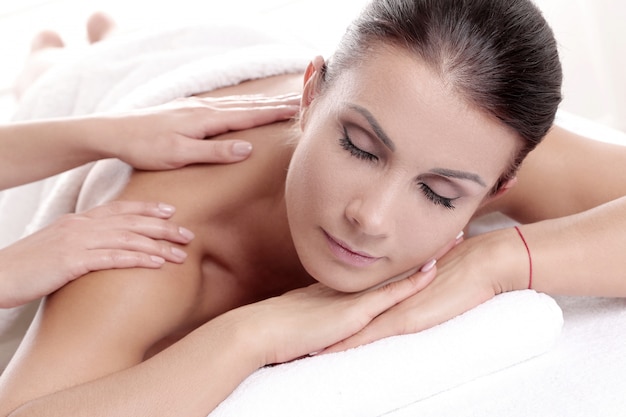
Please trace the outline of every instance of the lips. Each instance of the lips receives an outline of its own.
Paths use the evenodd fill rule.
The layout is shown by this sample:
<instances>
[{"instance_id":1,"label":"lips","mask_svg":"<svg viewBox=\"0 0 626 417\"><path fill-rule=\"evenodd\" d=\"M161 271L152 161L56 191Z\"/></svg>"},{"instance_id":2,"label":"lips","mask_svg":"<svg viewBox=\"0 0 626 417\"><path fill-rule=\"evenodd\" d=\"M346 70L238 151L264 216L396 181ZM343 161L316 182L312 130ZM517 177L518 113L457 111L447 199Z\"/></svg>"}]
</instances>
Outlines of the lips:
<instances>
[{"instance_id":1,"label":"lips","mask_svg":"<svg viewBox=\"0 0 626 417\"><path fill-rule=\"evenodd\" d=\"M333 237L325 231L324 232L330 250L337 259L346 264L356 267L365 267L370 265L380 259L379 257L374 257L367 253L359 251L353 250L349 245L342 241Z\"/></svg>"}]
</instances>

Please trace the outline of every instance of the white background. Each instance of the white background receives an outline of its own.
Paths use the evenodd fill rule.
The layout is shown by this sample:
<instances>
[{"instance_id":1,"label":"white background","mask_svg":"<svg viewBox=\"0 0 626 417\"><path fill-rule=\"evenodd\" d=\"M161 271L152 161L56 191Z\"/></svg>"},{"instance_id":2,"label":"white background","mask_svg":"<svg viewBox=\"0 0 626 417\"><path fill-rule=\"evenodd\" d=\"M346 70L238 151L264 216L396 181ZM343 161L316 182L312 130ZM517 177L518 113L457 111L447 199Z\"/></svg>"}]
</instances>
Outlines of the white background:
<instances>
[{"instance_id":1,"label":"white background","mask_svg":"<svg viewBox=\"0 0 626 417\"><path fill-rule=\"evenodd\" d=\"M13 103L10 88L11 82L20 69L28 50L32 36L41 29L54 29L60 32L69 46L85 44L84 21L92 11L102 10L112 15L123 30L181 24L185 22L253 20L284 31L285 36L295 36L310 40L323 51L330 50L351 19L367 0L177 0L173 1L119 0L0 0L0 120L9 119ZM555 31L559 43L565 72L563 109L626 131L626 81L623 76L626 72L626 3L621 0L536 0Z\"/></svg>"}]
</instances>

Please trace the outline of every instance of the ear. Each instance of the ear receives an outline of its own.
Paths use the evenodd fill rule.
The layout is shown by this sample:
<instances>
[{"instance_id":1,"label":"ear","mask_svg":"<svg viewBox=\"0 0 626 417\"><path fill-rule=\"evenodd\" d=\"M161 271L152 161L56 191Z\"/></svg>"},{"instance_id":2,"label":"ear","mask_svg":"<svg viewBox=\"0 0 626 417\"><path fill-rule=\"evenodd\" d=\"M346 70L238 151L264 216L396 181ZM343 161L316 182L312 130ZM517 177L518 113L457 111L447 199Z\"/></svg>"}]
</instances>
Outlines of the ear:
<instances>
[{"instance_id":1,"label":"ear","mask_svg":"<svg viewBox=\"0 0 626 417\"><path fill-rule=\"evenodd\" d=\"M323 68L325 64L323 57L317 56L309 63L304 75L304 86L301 103L302 110L306 110L308 108L319 92L322 73Z\"/></svg>"},{"instance_id":2,"label":"ear","mask_svg":"<svg viewBox=\"0 0 626 417\"><path fill-rule=\"evenodd\" d=\"M504 183L498 190L495 194L487 196L483 201L480 206L481 207L486 206L484 205L490 204L497 200L503 196L512 188L517 184L518 180L516 176L515 176Z\"/></svg>"}]
</instances>

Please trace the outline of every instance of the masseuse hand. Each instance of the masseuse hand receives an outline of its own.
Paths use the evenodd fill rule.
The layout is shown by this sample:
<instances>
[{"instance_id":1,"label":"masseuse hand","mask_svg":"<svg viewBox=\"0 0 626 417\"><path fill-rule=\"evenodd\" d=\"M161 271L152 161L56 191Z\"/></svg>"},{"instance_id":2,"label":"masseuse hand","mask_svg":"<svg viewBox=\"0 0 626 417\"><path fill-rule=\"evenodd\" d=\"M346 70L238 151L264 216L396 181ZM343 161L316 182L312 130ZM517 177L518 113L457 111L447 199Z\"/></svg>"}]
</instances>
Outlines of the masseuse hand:
<instances>
[{"instance_id":1,"label":"masseuse hand","mask_svg":"<svg viewBox=\"0 0 626 417\"><path fill-rule=\"evenodd\" d=\"M194 163L226 163L240 161L248 157L252 148L248 142L233 140L217 141L201 140L230 131L241 130L291 118L299 108L300 95L294 94L274 97L252 96L238 96L219 98L185 98L160 106L124 115L120 118L113 117L113 128L118 130L105 134L109 141L108 151L136 168L148 170L158 170L171 169ZM118 138L110 150L110 143L111 138Z\"/></svg>"},{"instance_id":2,"label":"masseuse hand","mask_svg":"<svg viewBox=\"0 0 626 417\"><path fill-rule=\"evenodd\" d=\"M115 268L129 268L134 267L159 268L167 261L181 264L187 255L171 243L186 244L194 238L193 233L167 220L174 214L174 207L160 203L129 202L112 202L79 214L67 215L49 226L0 251L0 308L12 307L31 301L54 291L74 279L91 271Z\"/></svg>"},{"instance_id":3,"label":"masseuse hand","mask_svg":"<svg viewBox=\"0 0 626 417\"><path fill-rule=\"evenodd\" d=\"M522 271L522 275L527 274L527 261L524 249L519 247L519 239L512 230L503 230L496 233L480 235L466 240L461 239L444 255L437 262L437 275L424 289L394 306L377 317L366 327L351 337L334 345L324 352L340 351L368 343L389 336L414 333L433 327L457 316L475 307L502 292L523 288L523 283L513 282L515 269Z\"/></svg>"},{"instance_id":4,"label":"masseuse hand","mask_svg":"<svg viewBox=\"0 0 626 417\"><path fill-rule=\"evenodd\" d=\"M241 161L251 153L251 144L241 141L212 141L203 139L233 130L245 129L290 118L298 111L299 95L287 95L278 97L244 96L217 98L190 98L180 99L164 105L121 113L96 114L87 116L37 120L0 124L0 190L39 180L96 160L113 157L121 159L138 169L153 170L171 169L194 163L227 163Z\"/></svg>"}]
</instances>

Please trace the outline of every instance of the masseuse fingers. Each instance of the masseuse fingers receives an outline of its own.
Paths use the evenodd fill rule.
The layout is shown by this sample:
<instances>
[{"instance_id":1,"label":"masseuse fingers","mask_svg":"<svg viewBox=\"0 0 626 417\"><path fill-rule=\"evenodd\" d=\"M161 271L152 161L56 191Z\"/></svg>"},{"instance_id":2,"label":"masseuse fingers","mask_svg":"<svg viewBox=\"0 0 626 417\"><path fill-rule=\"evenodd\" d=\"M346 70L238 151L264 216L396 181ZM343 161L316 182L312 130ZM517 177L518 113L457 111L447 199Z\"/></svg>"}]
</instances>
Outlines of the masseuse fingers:
<instances>
[{"instance_id":1,"label":"masseuse fingers","mask_svg":"<svg viewBox=\"0 0 626 417\"><path fill-rule=\"evenodd\" d=\"M174 213L174 207L163 203L154 203L119 201L115 201L89 210L81 214L73 214L67 216L60 222L65 229L74 229L97 234L92 245L96 245L103 240L101 236L114 233L117 237L118 242L113 242L110 238L108 245L120 246L124 240L131 244L136 240L134 237L144 236L149 238L184 244L189 243L195 236L191 231L166 219ZM80 236L72 233L67 236ZM133 249L138 248L136 244Z\"/></svg>"},{"instance_id":2,"label":"masseuse fingers","mask_svg":"<svg viewBox=\"0 0 626 417\"><path fill-rule=\"evenodd\" d=\"M100 219L97 220L98 224L92 224L93 230L102 233L110 232L119 235L117 239L132 241L132 235L144 236L151 239L158 239L176 243L185 244L189 243L194 237L193 232L166 219L162 219L146 216L131 214L126 214L113 217Z\"/></svg>"},{"instance_id":3,"label":"masseuse fingers","mask_svg":"<svg viewBox=\"0 0 626 417\"><path fill-rule=\"evenodd\" d=\"M214 109L208 108L207 121L205 129L205 136L209 137L230 131L248 129L254 127L288 119L294 116L299 109L297 104L278 104L274 105L269 105L241 106L223 109L216 113Z\"/></svg>"},{"instance_id":4,"label":"masseuse fingers","mask_svg":"<svg viewBox=\"0 0 626 417\"><path fill-rule=\"evenodd\" d=\"M178 263L182 262L186 259L187 255L183 249L173 245L160 236L162 234L169 234L169 232L163 233L161 228L157 226L157 228L150 229L149 227L141 232L137 232L125 229L113 230L104 230L98 231L94 237L86 242L85 249L89 251L107 249L117 249L127 251L139 252L144 254L158 256L168 261ZM169 241L174 238L168 237Z\"/></svg>"},{"instance_id":5,"label":"masseuse fingers","mask_svg":"<svg viewBox=\"0 0 626 417\"><path fill-rule=\"evenodd\" d=\"M115 216L127 214L132 214L146 216L150 216L158 218L169 218L175 213L175 207L165 203L157 202L127 201L112 201L88 210L80 214L80 215L92 218L99 218Z\"/></svg>"},{"instance_id":6,"label":"masseuse fingers","mask_svg":"<svg viewBox=\"0 0 626 417\"><path fill-rule=\"evenodd\" d=\"M99 249L97 250L89 251L83 258L81 262L81 270L74 274L74 276L80 276L88 272L111 269L118 269L139 267L148 268L160 268L166 260L156 255L151 255L146 253L117 249Z\"/></svg>"},{"instance_id":7,"label":"masseuse fingers","mask_svg":"<svg viewBox=\"0 0 626 417\"><path fill-rule=\"evenodd\" d=\"M243 130L292 118L299 106L279 105L273 106L243 108L239 107L221 111L217 115L213 110L206 115L203 133L203 137L210 137L231 131ZM193 163L228 163L240 161L248 157L252 150L252 146L249 142L234 140L207 141L189 140L185 138L175 148L171 147L172 160L175 166L181 166Z\"/></svg>"}]
</instances>

